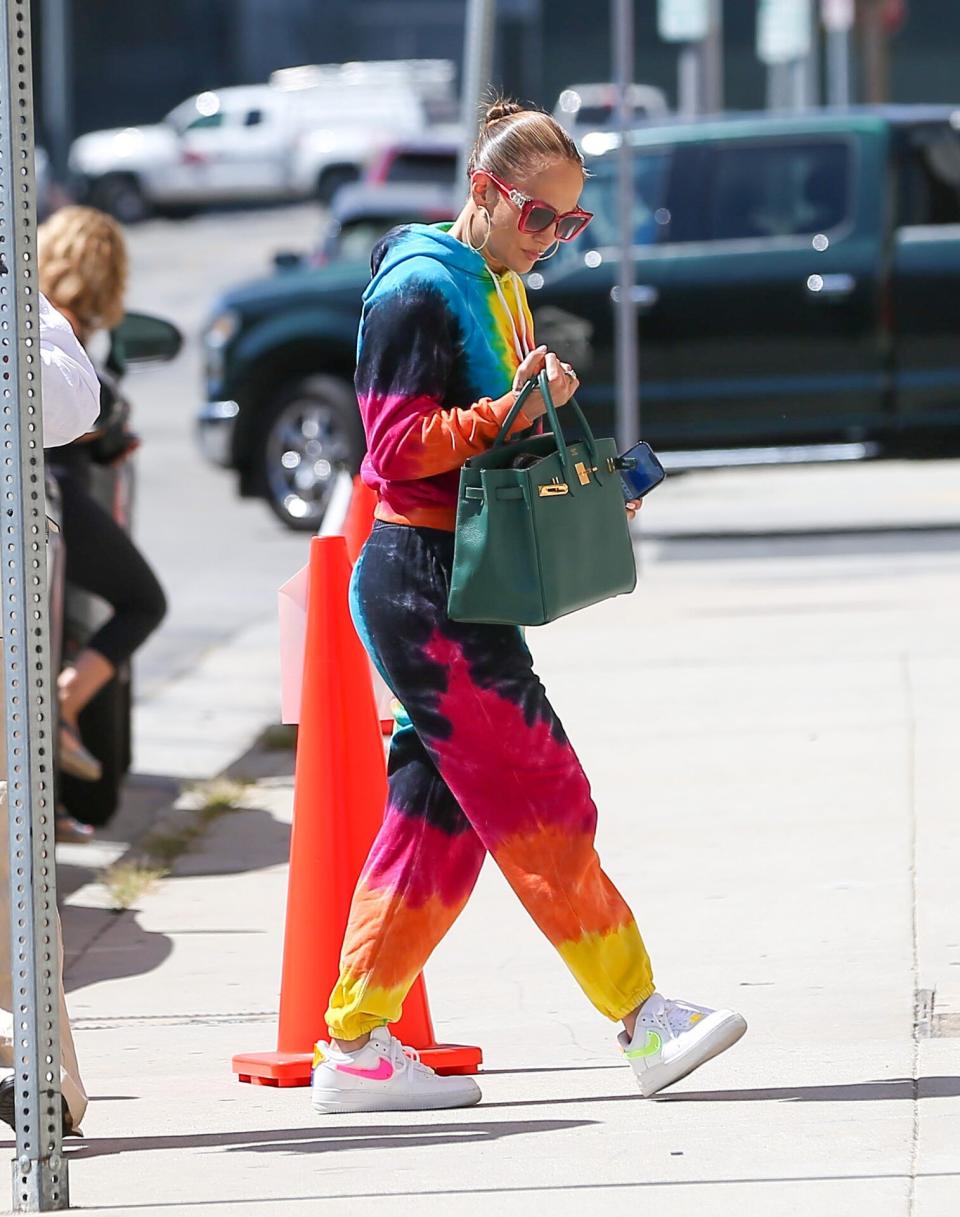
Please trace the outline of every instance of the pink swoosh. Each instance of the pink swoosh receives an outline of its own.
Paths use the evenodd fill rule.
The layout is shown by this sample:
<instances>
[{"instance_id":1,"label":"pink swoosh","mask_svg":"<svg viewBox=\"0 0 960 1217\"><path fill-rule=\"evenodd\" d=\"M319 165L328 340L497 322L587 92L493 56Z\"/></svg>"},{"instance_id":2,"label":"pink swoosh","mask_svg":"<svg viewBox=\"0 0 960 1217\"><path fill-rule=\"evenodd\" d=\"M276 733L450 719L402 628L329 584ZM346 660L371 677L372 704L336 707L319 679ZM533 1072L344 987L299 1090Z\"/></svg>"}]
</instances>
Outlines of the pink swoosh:
<instances>
[{"instance_id":1,"label":"pink swoosh","mask_svg":"<svg viewBox=\"0 0 960 1217\"><path fill-rule=\"evenodd\" d=\"M385 1059L381 1059L376 1069L366 1069L343 1065L336 1065L337 1070L347 1074L375 1081L387 1081L393 1076L394 1069L391 1063Z\"/></svg>"}]
</instances>

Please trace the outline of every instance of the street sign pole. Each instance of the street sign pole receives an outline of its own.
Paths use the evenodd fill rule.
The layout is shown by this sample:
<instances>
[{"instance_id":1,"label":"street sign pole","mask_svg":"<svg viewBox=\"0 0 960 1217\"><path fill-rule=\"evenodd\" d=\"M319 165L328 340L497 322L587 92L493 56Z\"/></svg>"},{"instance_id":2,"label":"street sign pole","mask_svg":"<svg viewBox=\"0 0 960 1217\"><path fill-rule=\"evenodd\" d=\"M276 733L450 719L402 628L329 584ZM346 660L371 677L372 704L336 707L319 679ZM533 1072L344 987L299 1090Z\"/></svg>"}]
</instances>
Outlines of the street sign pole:
<instances>
[{"instance_id":1,"label":"street sign pole","mask_svg":"<svg viewBox=\"0 0 960 1217\"><path fill-rule=\"evenodd\" d=\"M467 0L463 66L461 76L461 118L463 130L463 140L458 161L458 183L462 184L466 178L468 158L477 134L481 100L490 83L492 71L495 28L496 0Z\"/></svg>"},{"instance_id":2,"label":"street sign pole","mask_svg":"<svg viewBox=\"0 0 960 1217\"><path fill-rule=\"evenodd\" d=\"M638 336L633 247L633 219L634 203L632 146L628 135L634 124L630 89L633 83L634 49L633 0L613 0L611 11L611 36L614 55L614 78L617 100L617 124L619 131L618 174L619 276L617 295L614 304L616 319L616 434L620 450L624 451L638 442L640 422Z\"/></svg>"},{"instance_id":3,"label":"street sign pole","mask_svg":"<svg viewBox=\"0 0 960 1217\"><path fill-rule=\"evenodd\" d=\"M704 80L703 93L704 99L703 110L707 113L719 113L724 107L723 11L723 0L710 0L709 9L709 29L703 44L703 74Z\"/></svg>"},{"instance_id":4,"label":"street sign pole","mask_svg":"<svg viewBox=\"0 0 960 1217\"><path fill-rule=\"evenodd\" d=\"M800 111L817 103L818 90L816 21L811 0L758 0L757 19L757 54L768 70L768 106L786 106Z\"/></svg>"},{"instance_id":5,"label":"street sign pole","mask_svg":"<svg viewBox=\"0 0 960 1217\"><path fill-rule=\"evenodd\" d=\"M837 107L847 107L851 101L850 62L850 33L855 21L855 0L821 0L822 21L827 32L827 100L829 105Z\"/></svg>"},{"instance_id":6,"label":"street sign pole","mask_svg":"<svg viewBox=\"0 0 960 1217\"><path fill-rule=\"evenodd\" d=\"M43 0L42 53L43 72L42 83L43 122L54 178L61 183L67 179L68 157L72 133L72 64L71 41L72 7L66 0Z\"/></svg>"},{"instance_id":7,"label":"street sign pole","mask_svg":"<svg viewBox=\"0 0 960 1217\"><path fill-rule=\"evenodd\" d=\"M3 356L0 407L2 462L0 469L0 578L2 582L10 880L9 887L17 1156L13 1164L13 1210L21 1213L69 1208L68 1167L62 1155L59 1016L59 959L54 860L53 722L49 665L39 314L35 241L34 131L29 0L0 0L0 251L6 272L0 279L0 347Z\"/></svg>"},{"instance_id":8,"label":"street sign pole","mask_svg":"<svg viewBox=\"0 0 960 1217\"><path fill-rule=\"evenodd\" d=\"M677 110L683 115L692 117L718 107L717 94L722 93L720 37L722 22L722 0L658 0L658 32L663 41L678 43L677 76Z\"/></svg>"}]
</instances>

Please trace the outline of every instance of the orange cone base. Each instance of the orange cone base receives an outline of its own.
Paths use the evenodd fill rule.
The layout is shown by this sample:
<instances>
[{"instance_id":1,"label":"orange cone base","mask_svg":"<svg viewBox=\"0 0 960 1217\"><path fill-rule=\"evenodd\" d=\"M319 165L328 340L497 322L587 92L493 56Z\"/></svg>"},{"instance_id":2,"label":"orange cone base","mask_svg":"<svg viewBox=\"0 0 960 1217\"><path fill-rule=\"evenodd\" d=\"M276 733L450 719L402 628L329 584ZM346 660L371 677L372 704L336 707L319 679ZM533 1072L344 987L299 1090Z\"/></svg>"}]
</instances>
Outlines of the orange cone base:
<instances>
[{"instance_id":1,"label":"orange cone base","mask_svg":"<svg viewBox=\"0 0 960 1217\"><path fill-rule=\"evenodd\" d=\"M232 1070L237 1076L239 1081L256 1085L280 1087L296 1087L309 1085L313 1053L271 1052L236 1054L232 1059Z\"/></svg>"},{"instance_id":2,"label":"orange cone base","mask_svg":"<svg viewBox=\"0 0 960 1217\"><path fill-rule=\"evenodd\" d=\"M435 1044L417 1051L421 1061L441 1075L465 1075L476 1074L482 1065L483 1057L480 1047L448 1044Z\"/></svg>"},{"instance_id":3,"label":"orange cone base","mask_svg":"<svg viewBox=\"0 0 960 1217\"><path fill-rule=\"evenodd\" d=\"M232 1059L232 1069L240 1082L256 1085L280 1087L299 1087L309 1085L312 1063L312 1053L262 1052L235 1055ZM420 1060L441 1075L470 1075L478 1072L482 1064L482 1051L479 1047L447 1044L438 1044L419 1050Z\"/></svg>"}]
</instances>

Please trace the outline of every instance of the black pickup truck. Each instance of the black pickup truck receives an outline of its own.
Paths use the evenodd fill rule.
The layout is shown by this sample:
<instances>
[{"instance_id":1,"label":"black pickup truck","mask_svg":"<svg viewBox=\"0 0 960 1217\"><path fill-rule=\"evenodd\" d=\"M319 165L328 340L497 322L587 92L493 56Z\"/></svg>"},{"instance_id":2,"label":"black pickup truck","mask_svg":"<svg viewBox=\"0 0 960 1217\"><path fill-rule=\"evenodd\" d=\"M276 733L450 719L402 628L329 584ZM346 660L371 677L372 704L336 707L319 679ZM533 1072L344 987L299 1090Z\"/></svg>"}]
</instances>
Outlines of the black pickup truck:
<instances>
[{"instance_id":1,"label":"black pickup truck","mask_svg":"<svg viewBox=\"0 0 960 1217\"><path fill-rule=\"evenodd\" d=\"M856 443L887 453L942 446L960 438L960 109L903 107L748 116L648 127L635 132L635 257L641 373L639 408L643 436L661 451ZM317 528L336 469L358 467L363 441L352 386L356 329L368 268L361 262L279 274L231 290L216 303L206 335L206 400L198 416L200 442L211 460L238 471L242 494L262 495L290 527ZM585 235L527 277L537 336L574 362L584 382L580 397L600 432L612 433L614 391L613 298L619 270L615 208L616 151L611 147L592 158L582 204L597 216Z\"/></svg>"}]
</instances>

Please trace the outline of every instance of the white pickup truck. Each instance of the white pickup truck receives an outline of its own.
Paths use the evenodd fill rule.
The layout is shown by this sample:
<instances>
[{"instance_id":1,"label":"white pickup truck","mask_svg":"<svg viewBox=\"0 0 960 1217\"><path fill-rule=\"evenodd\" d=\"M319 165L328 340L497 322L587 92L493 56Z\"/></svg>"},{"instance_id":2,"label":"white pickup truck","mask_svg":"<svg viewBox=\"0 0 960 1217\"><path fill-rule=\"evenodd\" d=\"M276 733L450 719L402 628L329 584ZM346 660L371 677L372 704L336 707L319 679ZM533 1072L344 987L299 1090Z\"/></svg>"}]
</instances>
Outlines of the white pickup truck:
<instances>
[{"instance_id":1,"label":"white pickup truck","mask_svg":"<svg viewBox=\"0 0 960 1217\"><path fill-rule=\"evenodd\" d=\"M270 84L226 88L197 94L179 105L160 124L93 132L80 136L72 145L69 164L75 196L129 223L143 219L153 211L173 212L202 204L318 197L326 203L342 183L356 179L389 141L424 131L427 122L424 105L416 90L398 81L380 83L326 79L304 88L285 88Z\"/></svg>"}]
</instances>

